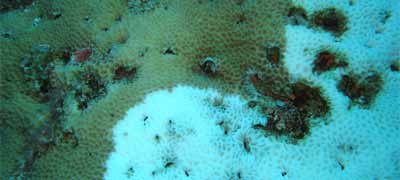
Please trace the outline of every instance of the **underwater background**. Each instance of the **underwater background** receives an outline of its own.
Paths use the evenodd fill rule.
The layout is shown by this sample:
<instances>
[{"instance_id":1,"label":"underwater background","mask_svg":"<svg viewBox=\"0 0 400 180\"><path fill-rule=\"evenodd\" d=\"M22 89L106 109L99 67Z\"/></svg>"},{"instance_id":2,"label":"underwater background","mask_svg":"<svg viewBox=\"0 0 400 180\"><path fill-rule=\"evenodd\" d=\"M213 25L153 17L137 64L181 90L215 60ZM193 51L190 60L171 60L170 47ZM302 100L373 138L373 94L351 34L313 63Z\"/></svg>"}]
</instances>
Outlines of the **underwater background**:
<instances>
[{"instance_id":1,"label":"underwater background","mask_svg":"<svg viewBox=\"0 0 400 180\"><path fill-rule=\"evenodd\" d=\"M400 1L396 0L0 0L0 180L118 180L139 179L248 180L307 179L395 180L400 178L400 58Z\"/></svg>"}]
</instances>

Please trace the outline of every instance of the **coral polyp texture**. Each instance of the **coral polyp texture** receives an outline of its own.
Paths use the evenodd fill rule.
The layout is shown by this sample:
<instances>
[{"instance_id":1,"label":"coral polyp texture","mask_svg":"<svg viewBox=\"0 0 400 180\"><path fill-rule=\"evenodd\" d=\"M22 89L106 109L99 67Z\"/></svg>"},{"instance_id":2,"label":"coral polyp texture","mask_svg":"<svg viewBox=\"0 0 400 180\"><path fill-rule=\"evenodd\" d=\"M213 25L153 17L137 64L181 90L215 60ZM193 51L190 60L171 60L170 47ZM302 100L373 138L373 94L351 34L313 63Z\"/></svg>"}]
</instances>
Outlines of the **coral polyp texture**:
<instances>
[{"instance_id":1,"label":"coral polyp texture","mask_svg":"<svg viewBox=\"0 0 400 180\"><path fill-rule=\"evenodd\" d=\"M400 179L400 144L396 142L400 132L400 76L399 72L400 46L400 4L395 0L380 1L376 0L166 0L81 0L20 0L22 1L0 1L0 179L64 180L71 179L91 180L96 179L116 180L131 179L243 179L247 180L282 179Z\"/></svg>"}]
</instances>

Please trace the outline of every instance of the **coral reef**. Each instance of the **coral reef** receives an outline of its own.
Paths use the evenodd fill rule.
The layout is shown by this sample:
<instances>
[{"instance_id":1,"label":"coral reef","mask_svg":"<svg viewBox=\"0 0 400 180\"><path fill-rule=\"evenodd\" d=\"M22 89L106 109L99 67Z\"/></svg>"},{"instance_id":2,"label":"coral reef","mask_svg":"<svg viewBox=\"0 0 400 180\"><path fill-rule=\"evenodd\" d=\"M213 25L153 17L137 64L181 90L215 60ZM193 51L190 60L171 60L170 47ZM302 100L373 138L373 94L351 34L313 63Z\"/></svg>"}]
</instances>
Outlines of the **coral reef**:
<instances>
[{"instance_id":1,"label":"coral reef","mask_svg":"<svg viewBox=\"0 0 400 180\"><path fill-rule=\"evenodd\" d=\"M108 130L118 121L127 109L141 100L144 95L158 89L168 88L182 83L202 87L213 87L226 92L234 92L248 96L253 96L242 84L251 81L247 72L254 71L279 81L288 75L280 65L269 68L263 66L269 61L276 64L285 48L284 28L286 15L290 6L289 0L260 1L185 1L165 0L161 1L104 1L100 3L93 3L89 1L41 1L30 7L28 13L10 12L1 17L1 32L10 32L3 35L1 56L6 60L1 62L2 72L2 85L9 93L2 96L12 97L7 102L14 104L14 96L22 96L40 105L37 111L53 109L54 114L43 115L43 119L36 126L41 129L50 123L49 132L59 132L43 144L52 144L45 150L34 145L33 152L44 152L39 156L21 156L29 164L24 169L15 171L16 164L7 164L7 172L4 177L21 176L39 179L100 179L104 170L103 164L112 148L111 137ZM9 112L17 117L8 119L9 122L21 122L21 112ZM290 90L289 84L276 84L278 89L286 89ZM30 135L25 134L20 144L28 144ZM35 116L26 118L26 122L35 122ZM4 146L14 149L16 145L10 142ZM20 128L10 128L17 135ZM29 124L25 127L35 132ZM12 108L6 104L4 110ZM9 19L18 22L14 24ZM55 118L50 122L49 117ZM280 95L280 90L275 91Z\"/></svg>"},{"instance_id":2,"label":"coral reef","mask_svg":"<svg viewBox=\"0 0 400 180\"><path fill-rule=\"evenodd\" d=\"M394 0L389 0L390 7L376 1L349 1L253 0L83 0L47 0L29 1L0 1L0 142L0 179L130 179L138 177L168 179L211 179L248 179L282 178L299 179L327 179L338 178L367 179L371 177L385 177L396 179L387 158L397 146L392 144L398 135L398 113L394 109L400 101L394 94L400 88L398 74L398 33L394 29L400 20ZM345 109L349 99L363 108ZM130 145L137 148L128 151L124 145ZM370 164L382 164L379 168L371 167ZM365 71L369 65L375 71ZM130 162L122 160L128 155ZM369 172L363 176L358 172ZM362 168L356 171L350 167Z\"/></svg>"}]
</instances>

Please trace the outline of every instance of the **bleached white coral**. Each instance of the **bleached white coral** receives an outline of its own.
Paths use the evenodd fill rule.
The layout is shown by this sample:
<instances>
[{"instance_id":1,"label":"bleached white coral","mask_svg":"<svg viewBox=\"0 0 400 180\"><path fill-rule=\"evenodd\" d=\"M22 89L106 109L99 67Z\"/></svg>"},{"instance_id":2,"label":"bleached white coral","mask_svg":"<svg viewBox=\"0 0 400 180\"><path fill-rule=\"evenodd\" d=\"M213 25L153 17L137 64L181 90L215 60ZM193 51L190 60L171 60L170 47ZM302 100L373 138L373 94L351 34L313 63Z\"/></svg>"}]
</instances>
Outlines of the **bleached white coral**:
<instances>
[{"instance_id":1,"label":"bleached white coral","mask_svg":"<svg viewBox=\"0 0 400 180\"><path fill-rule=\"evenodd\" d=\"M246 177L250 176L252 166L255 162L255 157L250 153L258 151L255 147L259 145L264 138L261 132L251 128L252 124L259 123L265 123L265 118L255 111L247 108L246 102L237 96L231 96L223 97L214 90L201 90L189 87L176 87L172 92L160 91L148 95L143 103L129 110L124 119L120 121L114 129L115 152L112 153L107 163L106 179L129 179L129 171L133 171L132 175L133 179L145 179L151 177L158 179L179 179L189 177L193 179L227 179L231 176L236 176L240 169L244 168L241 176Z\"/></svg>"}]
</instances>

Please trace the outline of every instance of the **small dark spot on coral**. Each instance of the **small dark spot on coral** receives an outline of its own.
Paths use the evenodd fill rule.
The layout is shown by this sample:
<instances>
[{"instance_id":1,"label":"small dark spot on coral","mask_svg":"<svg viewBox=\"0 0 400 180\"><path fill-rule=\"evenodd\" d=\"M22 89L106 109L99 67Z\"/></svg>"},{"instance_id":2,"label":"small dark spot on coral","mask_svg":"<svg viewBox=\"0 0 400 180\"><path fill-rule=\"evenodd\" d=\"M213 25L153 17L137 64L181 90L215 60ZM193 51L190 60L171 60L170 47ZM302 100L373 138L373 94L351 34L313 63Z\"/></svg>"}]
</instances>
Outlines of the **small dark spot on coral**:
<instances>
[{"instance_id":1,"label":"small dark spot on coral","mask_svg":"<svg viewBox=\"0 0 400 180\"><path fill-rule=\"evenodd\" d=\"M189 170L184 170L185 175L188 177L189 177Z\"/></svg>"},{"instance_id":2,"label":"small dark spot on coral","mask_svg":"<svg viewBox=\"0 0 400 180\"><path fill-rule=\"evenodd\" d=\"M317 26L321 27L323 29L332 33L336 36L341 36L347 29L347 17L340 11L334 8L328 8L315 12L312 16L312 23Z\"/></svg>"},{"instance_id":3,"label":"small dark spot on coral","mask_svg":"<svg viewBox=\"0 0 400 180\"><path fill-rule=\"evenodd\" d=\"M400 60L396 60L398 61L393 61L390 66L391 71L395 72L399 72L400 70Z\"/></svg>"},{"instance_id":4,"label":"small dark spot on coral","mask_svg":"<svg viewBox=\"0 0 400 180\"><path fill-rule=\"evenodd\" d=\"M115 20L115 21L120 22L122 21L122 15L120 15L116 17Z\"/></svg>"},{"instance_id":5,"label":"small dark spot on coral","mask_svg":"<svg viewBox=\"0 0 400 180\"><path fill-rule=\"evenodd\" d=\"M344 164L340 161L339 160L337 161L341 169L342 170L346 169L345 168Z\"/></svg>"},{"instance_id":6,"label":"small dark spot on coral","mask_svg":"<svg viewBox=\"0 0 400 180\"><path fill-rule=\"evenodd\" d=\"M48 15L48 19L53 20L55 20L61 17L62 16L61 12L53 12Z\"/></svg>"},{"instance_id":7,"label":"small dark spot on coral","mask_svg":"<svg viewBox=\"0 0 400 180\"><path fill-rule=\"evenodd\" d=\"M269 47L269 49L268 47L266 51L267 53L267 59L268 59L270 63L275 64L279 64L280 62L281 57L280 48L278 47Z\"/></svg>"},{"instance_id":8,"label":"small dark spot on coral","mask_svg":"<svg viewBox=\"0 0 400 180\"><path fill-rule=\"evenodd\" d=\"M114 48L108 48L106 52L107 55L111 54L113 49Z\"/></svg>"},{"instance_id":9,"label":"small dark spot on coral","mask_svg":"<svg viewBox=\"0 0 400 180\"><path fill-rule=\"evenodd\" d=\"M106 32L110 29L108 28L102 28L101 30L105 32Z\"/></svg>"},{"instance_id":10,"label":"small dark spot on coral","mask_svg":"<svg viewBox=\"0 0 400 180\"><path fill-rule=\"evenodd\" d=\"M159 143L161 138L158 134L154 136L154 140L158 143Z\"/></svg>"},{"instance_id":11,"label":"small dark spot on coral","mask_svg":"<svg viewBox=\"0 0 400 180\"><path fill-rule=\"evenodd\" d=\"M67 64L71 59L72 53L71 55L71 51L70 49L66 49L61 52L62 53L61 58L63 60L64 64Z\"/></svg>"},{"instance_id":12,"label":"small dark spot on coral","mask_svg":"<svg viewBox=\"0 0 400 180\"><path fill-rule=\"evenodd\" d=\"M9 32L2 32L1 35L1 37L8 39L10 39L12 36L13 35Z\"/></svg>"},{"instance_id":13,"label":"small dark spot on coral","mask_svg":"<svg viewBox=\"0 0 400 180\"><path fill-rule=\"evenodd\" d=\"M236 24L243 24L246 20L247 22L247 18L245 14L244 13L240 13L236 15Z\"/></svg>"},{"instance_id":14,"label":"small dark spot on coral","mask_svg":"<svg viewBox=\"0 0 400 180\"><path fill-rule=\"evenodd\" d=\"M88 22L89 20L90 22L90 18L91 17L88 16L84 17L84 20Z\"/></svg>"},{"instance_id":15,"label":"small dark spot on coral","mask_svg":"<svg viewBox=\"0 0 400 180\"><path fill-rule=\"evenodd\" d=\"M229 131L229 128L227 123L224 122L226 121L221 120L223 121L218 122L218 124L217 125L223 128L224 134L225 135L227 135Z\"/></svg>"},{"instance_id":16,"label":"small dark spot on coral","mask_svg":"<svg viewBox=\"0 0 400 180\"><path fill-rule=\"evenodd\" d=\"M144 48L139 51L139 57L144 57L147 52L148 52L149 48L147 47Z\"/></svg>"},{"instance_id":17,"label":"small dark spot on coral","mask_svg":"<svg viewBox=\"0 0 400 180\"><path fill-rule=\"evenodd\" d=\"M136 68L134 67L130 68L125 66L120 66L114 71L114 75L113 80L121 80L125 79L127 80L131 80L135 77L136 73Z\"/></svg>"},{"instance_id":18,"label":"small dark spot on coral","mask_svg":"<svg viewBox=\"0 0 400 180\"><path fill-rule=\"evenodd\" d=\"M207 75L213 76L216 75L217 71L218 71L218 67L216 63L216 59L211 57L208 57L202 61L199 66L200 66L201 71Z\"/></svg>"},{"instance_id":19,"label":"small dark spot on coral","mask_svg":"<svg viewBox=\"0 0 400 180\"><path fill-rule=\"evenodd\" d=\"M250 146L250 139L247 137L243 137L243 147L246 151L247 152L249 153L251 151Z\"/></svg>"},{"instance_id":20,"label":"small dark spot on coral","mask_svg":"<svg viewBox=\"0 0 400 180\"><path fill-rule=\"evenodd\" d=\"M264 125L260 124L254 124L252 127L252 128L257 129L263 129L266 127Z\"/></svg>"},{"instance_id":21,"label":"small dark spot on coral","mask_svg":"<svg viewBox=\"0 0 400 180\"><path fill-rule=\"evenodd\" d=\"M71 146L75 148L76 147L79 145L79 141L78 138L73 131L64 131L62 137L62 142L67 144L71 144Z\"/></svg>"},{"instance_id":22,"label":"small dark spot on coral","mask_svg":"<svg viewBox=\"0 0 400 180\"><path fill-rule=\"evenodd\" d=\"M127 177L129 178L133 176L134 175L134 171L133 167L129 167L126 173Z\"/></svg>"},{"instance_id":23,"label":"small dark spot on coral","mask_svg":"<svg viewBox=\"0 0 400 180\"><path fill-rule=\"evenodd\" d=\"M255 101L249 101L247 105L248 105L249 108L253 108L257 106L257 102Z\"/></svg>"},{"instance_id":24,"label":"small dark spot on coral","mask_svg":"<svg viewBox=\"0 0 400 180\"><path fill-rule=\"evenodd\" d=\"M241 179L241 172L237 172L237 174L236 174L238 179Z\"/></svg>"},{"instance_id":25,"label":"small dark spot on coral","mask_svg":"<svg viewBox=\"0 0 400 180\"><path fill-rule=\"evenodd\" d=\"M382 20L381 21L384 25L386 23L388 19L392 16L392 13L389 11L384 11L382 14Z\"/></svg>"},{"instance_id":26,"label":"small dark spot on coral","mask_svg":"<svg viewBox=\"0 0 400 180\"><path fill-rule=\"evenodd\" d=\"M281 176L286 176L287 174L286 170L285 172L284 170L281 174Z\"/></svg>"},{"instance_id":27,"label":"small dark spot on coral","mask_svg":"<svg viewBox=\"0 0 400 180\"><path fill-rule=\"evenodd\" d=\"M163 53L165 55L176 55L176 53L172 48L168 47Z\"/></svg>"},{"instance_id":28,"label":"small dark spot on coral","mask_svg":"<svg viewBox=\"0 0 400 180\"><path fill-rule=\"evenodd\" d=\"M175 163L170 161L164 164L164 168L169 168L173 166L174 164Z\"/></svg>"},{"instance_id":29,"label":"small dark spot on coral","mask_svg":"<svg viewBox=\"0 0 400 180\"><path fill-rule=\"evenodd\" d=\"M88 102L84 101L80 102L78 104L78 109L81 110L87 109L88 106Z\"/></svg>"}]
</instances>

